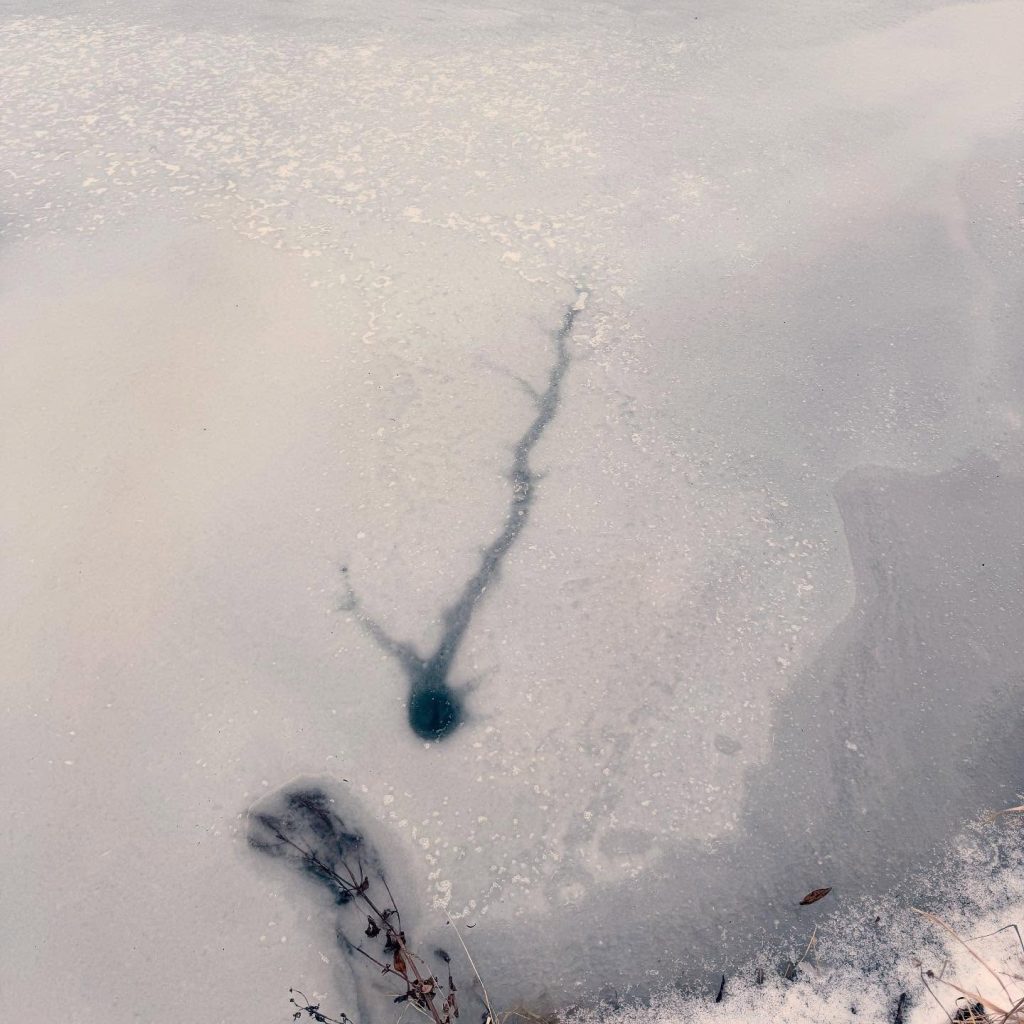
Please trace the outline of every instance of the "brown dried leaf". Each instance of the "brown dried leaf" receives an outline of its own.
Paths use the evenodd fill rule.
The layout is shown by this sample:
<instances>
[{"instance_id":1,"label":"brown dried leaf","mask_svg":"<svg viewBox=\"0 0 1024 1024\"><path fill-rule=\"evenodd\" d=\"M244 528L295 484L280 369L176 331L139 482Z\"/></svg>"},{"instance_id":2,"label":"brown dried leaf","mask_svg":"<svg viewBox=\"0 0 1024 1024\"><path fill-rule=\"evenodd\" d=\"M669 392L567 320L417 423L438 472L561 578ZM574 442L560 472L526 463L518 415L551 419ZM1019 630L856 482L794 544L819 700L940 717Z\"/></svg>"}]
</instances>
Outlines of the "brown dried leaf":
<instances>
[{"instance_id":1,"label":"brown dried leaf","mask_svg":"<svg viewBox=\"0 0 1024 1024\"><path fill-rule=\"evenodd\" d=\"M396 949L393 958L393 965L395 972L403 976L406 974L406 965L400 949Z\"/></svg>"},{"instance_id":2,"label":"brown dried leaf","mask_svg":"<svg viewBox=\"0 0 1024 1024\"><path fill-rule=\"evenodd\" d=\"M813 904L821 900L832 891L832 887L826 887L813 890L809 893L800 901L799 905L804 906Z\"/></svg>"}]
</instances>

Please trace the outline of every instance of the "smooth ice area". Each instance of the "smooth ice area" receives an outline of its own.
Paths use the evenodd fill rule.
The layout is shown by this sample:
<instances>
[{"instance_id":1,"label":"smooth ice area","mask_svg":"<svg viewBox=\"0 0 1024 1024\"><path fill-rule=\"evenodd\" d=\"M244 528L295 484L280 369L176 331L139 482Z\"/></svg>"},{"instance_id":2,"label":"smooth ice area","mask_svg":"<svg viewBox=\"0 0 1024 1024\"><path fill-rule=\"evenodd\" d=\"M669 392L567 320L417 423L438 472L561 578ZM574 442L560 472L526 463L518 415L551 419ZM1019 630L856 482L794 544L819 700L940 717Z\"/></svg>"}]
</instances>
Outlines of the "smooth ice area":
<instances>
[{"instance_id":1,"label":"smooth ice area","mask_svg":"<svg viewBox=\"0 0 1024 1024\"><path fill-rule=\"evenodd\" d=\"M335 911L297 877L247 848L245 810L300 775L316 777L372 838L425 945L444 939L444 909L459 920L495 1002L544 1008L666 988L800 935L833 904L795 908L806 891L831 884L839 900L879 894L923 866L966 820L1022 789L1024 610L1024 242L1021 234L1024 2L567 3L520 0L170 2L0 0L0 525L3 539L0 776L5 780L0 995L4 1018L90 1023L284 1021L290 985L354 1012L368 1004L335 940Z\"/></svg>"}]
</instances>

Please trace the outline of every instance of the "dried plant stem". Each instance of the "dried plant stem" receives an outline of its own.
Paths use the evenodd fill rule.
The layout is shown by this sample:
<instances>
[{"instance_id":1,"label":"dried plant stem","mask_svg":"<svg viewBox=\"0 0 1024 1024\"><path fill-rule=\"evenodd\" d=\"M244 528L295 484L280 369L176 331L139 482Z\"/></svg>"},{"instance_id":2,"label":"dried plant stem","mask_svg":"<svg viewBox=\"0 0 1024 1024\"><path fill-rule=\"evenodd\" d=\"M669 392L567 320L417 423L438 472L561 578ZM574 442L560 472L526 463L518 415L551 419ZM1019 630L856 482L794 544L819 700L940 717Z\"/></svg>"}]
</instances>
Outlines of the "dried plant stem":
<instances>
[{"instance_id":1,"label":"dried plant stem","mask_svg":"<svg viewBox=\"0 0 1024 1024\"><path fill-rule=\"evenodd\" d=\"M254 812L250 819L250 844L273 855L286 855L328 888L336 904L352 904L363 911L364 931L367 940L380 937L384 952L376 956L347 936L340 926L337 935L342 946L371 962L384 975L399 977L406 990L393 997L395 1002L408 1002L434 1024L452 1024L460 1016L456 990L449 968L447 989L419 955L409 948L398 910L386 880L370 851L369 871L364 861L368 850L362 838L348 829L343 821L329 808L330 800L321 789L304 789L283 795L284 813ZM383 887L392 903L381 907L370 890L372 878ZM318 1007L308 1002L298 1010L318 1020L323 1016ZM448 955L440 950L439 955L448 963Z\"/></svg>"},{"instance_id":2,"label":"dried plant stem","mask_svg":"<svg viewBox=\"0 0 1024 1024\"><path fill-rule=\"evenodd\" d=\"M972 956L997 982L1009 1001L1013 1002L1013 998L999 974L961 938L953 928L936 916L928 912L913 908L915 913L924 918L934 925L944 930Z\"/></svg>"},{"instance_id":3,"label":"dried plant stem","mask_svg":"<svg viewBox=\"0 0 1024 1024\"><path fill-rule=\"evenodd\" d=\"M497 1018L491 1006L485 985L466 944L452 918L449 915L447 918L448 924L452 927L472 969L476 978L480 985L483 996L484 1003L487 1010L490 1022L496 1022Z\"/></svg>"}]
</instances>

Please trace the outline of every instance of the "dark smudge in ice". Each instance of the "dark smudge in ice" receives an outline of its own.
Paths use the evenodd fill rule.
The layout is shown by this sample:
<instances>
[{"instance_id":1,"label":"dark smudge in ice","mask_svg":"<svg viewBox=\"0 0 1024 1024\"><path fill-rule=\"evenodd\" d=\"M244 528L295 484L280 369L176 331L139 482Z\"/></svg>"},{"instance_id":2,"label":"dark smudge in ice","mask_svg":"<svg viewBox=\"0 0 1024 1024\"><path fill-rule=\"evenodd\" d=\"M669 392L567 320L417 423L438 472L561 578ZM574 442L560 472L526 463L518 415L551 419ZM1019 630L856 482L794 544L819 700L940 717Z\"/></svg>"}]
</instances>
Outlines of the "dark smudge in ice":
<instances>
[{"instance_id":1,"label":"dark smudge in ice","mask_svg":"<svg viewBox=\"0 0 1024 1024\"><path fill-rule=\"evenodd\" d=\"M316 885L323 900L324 910L334 918L334 936L339 947L348 957L360 1020L382 1019L395 1012L395 1004L411 1000L429 1018L431 1005L439 1008L442 995L417 1001L413 993L423 991L425 978L440 992L446 972L452 998L456 990L450 973L464 971L467 966L460 957L456 966L446 949L434 949L435 964L417 954L423 938L414 900L405 889L409 874L394 843L386 849L388 867L395 869L395 881L368 835L373 830L351 798L332 795L330 781L314 777L299 778L257 802L247 813L247 840L252 849L283 862ZM460 983L458 1001L466 1010L477 997L470 981Z\"/></svg>"},{"instance_id":2,"label":"dark smudge in ice","mask_svg":"<svg viewBox=\"0 0 1024 1024\"><path fill-rule=\"evenodd\" d=\"M530 455L558 410L562 384L571 360L569 341L576 320L584 308L588 293L580 288L576 301L564 314L560 325L553 335L555 357L544 390L536 390L524 385L535 405L535 416L513 448L513 461L509 476L512 491L502 533L483 550L477 570L465 583L457 600L442 614L443 633L433 653L424 658L409 644L394 639L379 622L365 612L348 578L347 567L342 569L347 590L344 608L355 612L360 622L382 650L399 662L409 681L408 720L414 734L426 740L441 740L452 734L463 721L464 713L462 696L448 681L460 646L468 630L477 604L487 587L499 577L502 563L526 525L536 494L537 475L529 465Z\"/></svg>"}]
</instances>

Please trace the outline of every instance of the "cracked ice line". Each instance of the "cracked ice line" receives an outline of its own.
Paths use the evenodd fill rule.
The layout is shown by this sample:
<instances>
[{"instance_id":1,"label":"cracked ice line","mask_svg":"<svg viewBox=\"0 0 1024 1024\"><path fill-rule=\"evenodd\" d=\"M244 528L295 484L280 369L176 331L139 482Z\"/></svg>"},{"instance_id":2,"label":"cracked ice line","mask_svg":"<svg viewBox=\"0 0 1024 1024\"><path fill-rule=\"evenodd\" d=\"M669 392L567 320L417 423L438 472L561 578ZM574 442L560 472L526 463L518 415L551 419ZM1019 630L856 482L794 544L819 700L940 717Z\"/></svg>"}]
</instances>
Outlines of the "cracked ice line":
<instances>
[{"instance_id":1,"label":"cracked ice line","mask_svg":"<svg viewBox=\"0 0 1024 1024\"><path fill-rule=\"evenodd\" d=\"M502 563L525 527L535 498L537 475L530 467L529 458L558 410L562 384L571 362L569 342L575 322L584 309L589 293L578 288L576 302L567 309L554 336L555 356L544 391L528 389L536 408L536 415L513 448L513 461L509 475L512 491L502 533L483 550L477 571L464 583L458 599L442 613L443 633L433 652L424 659L411 645L394 639L378 622L363 611L344 568L347 602L345 607L356 612L360 622L382 650L399 662L409 681L408 715L411 728L424 739L442 739L458 728L463 716L461 695L449 684L448 677L477 605L488 585L499 576Z\"/></svg>"}]
</instances>

